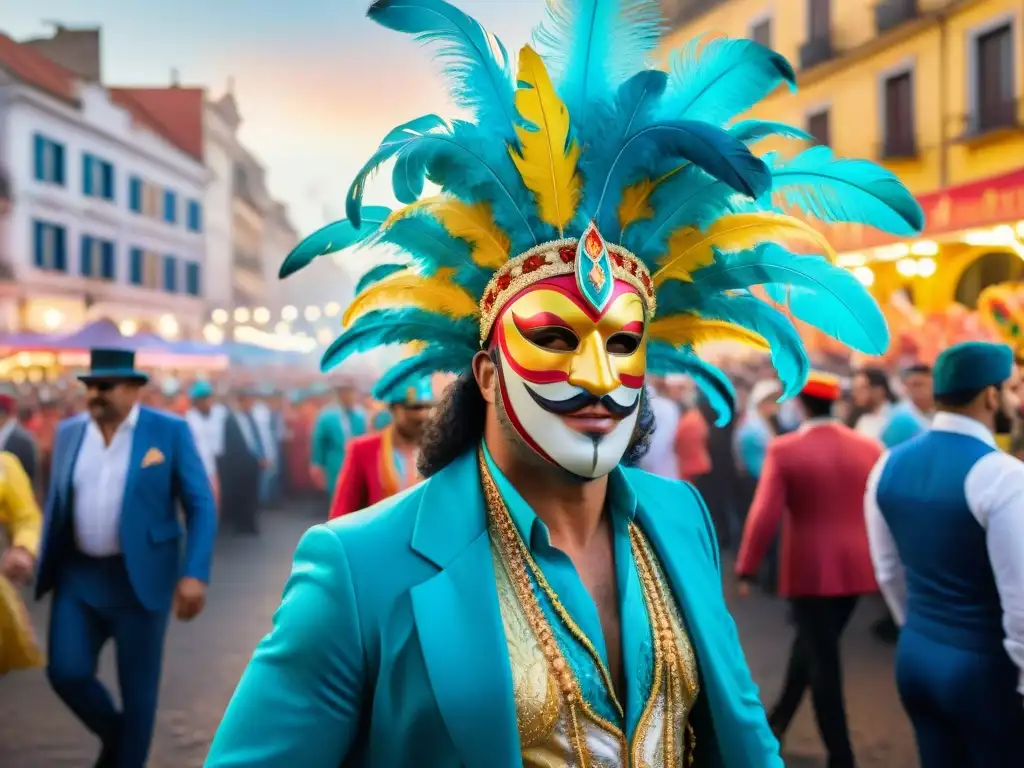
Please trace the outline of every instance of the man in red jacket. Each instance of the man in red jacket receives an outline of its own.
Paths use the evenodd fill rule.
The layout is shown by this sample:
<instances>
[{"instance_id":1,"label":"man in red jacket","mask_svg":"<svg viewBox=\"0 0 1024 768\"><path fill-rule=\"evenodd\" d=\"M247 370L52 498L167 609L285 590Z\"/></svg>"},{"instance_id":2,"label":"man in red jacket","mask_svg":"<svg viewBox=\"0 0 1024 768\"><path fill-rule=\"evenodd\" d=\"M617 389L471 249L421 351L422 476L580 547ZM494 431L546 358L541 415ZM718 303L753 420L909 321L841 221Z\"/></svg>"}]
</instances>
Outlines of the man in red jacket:
<instances>
[{"instance_id":1,"label":"man in red jacket","mask_svg":"<svg viewBox=\"0 0 1024 768\"><path fill-rule=\"evenodd\" d=\"M745 594L781 523L782 531L780 558L779 593L790 600L796 628L784 688L768 718L778 737L783 737L808 687L811 691L816 718L829 755L829 768L852 768L855 764L847 728L840 661L840 638L860 596L877 591L868 544L863 503L868 477L882 450L878 443L846 427L831 417L831 408L841 392L837 378L813 372L799 398L807 419L798 431L776 438L769 447L745 530L736 568L741 583L740 594Z\"/></svg>"},{"instance_id":2,"label":"man in red jacket","mask_svg":"<svg viewBox=\"0 0 1024 768\"><path fill-rule=\"evenodd\" d=\"M331 519L366 508L416 484L421 480L417 470L419 445L435 404L430 378L387 398L392 422L381 430L352 440L347 447L343 465L335 489L329 515Z\"/></svg>"}]
</instances>

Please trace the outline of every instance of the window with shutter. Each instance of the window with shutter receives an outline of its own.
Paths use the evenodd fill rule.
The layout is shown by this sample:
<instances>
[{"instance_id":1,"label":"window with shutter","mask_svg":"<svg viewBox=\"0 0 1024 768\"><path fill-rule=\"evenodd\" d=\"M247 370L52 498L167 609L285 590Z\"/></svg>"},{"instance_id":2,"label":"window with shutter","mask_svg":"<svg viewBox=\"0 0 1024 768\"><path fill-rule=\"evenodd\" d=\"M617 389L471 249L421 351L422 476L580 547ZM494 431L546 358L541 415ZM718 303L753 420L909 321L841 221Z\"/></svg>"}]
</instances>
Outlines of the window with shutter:
<instances>
[{"instance_id":1,"label":"window with shutter","mask_svg":"<svg viewBox=\"0 0 1024 768\"><path fill-rule=\"evenodd\" d=\"M88 235L83 235L81 239L80 266L80 275L87 277L91 277L94 273L94 253L93 255L94 238Z\"/></svg>"},{"instance_id":2,"label":"window with shutter","mask_svg":"<svg viewBox=\"0 0 1024 768\"><path fill-rule=\"evenodd\" d=\"M976 133L1017 125L1017 105L1014 92L1014 58L1012 26L1009 23L978 37L975 44L977 64L975 68L977 101L973 124Z\"/></svg>"},{"instance_id":3,"label":"window with shutter","mask_svg":"<svg viewBox=\"0 0 1024 768\"><path fill-rule=\"evenodd\" d=\"M160 264L160 257L157 253L150 251L145 251L143 258L143 283L144 287L152 289L158 289L161 283Z\"/></svg>"},{"instance_id":4,"label":"window with shutter","mask_svg":"<svg viewBox=\"0 0 1024 768\"><path fill-rule=\"evenodd\" d=\"M186 292L192 296L200 296L201 292L200 264L193 262L189 262L186 266Z\"/></svg>"},{"instance_id":5,"label":"window with shutter","mask_svg":"<svg viewBox=\"0 0 1024 768\"><path fill-rule=\"evenodd\" d=\"M888 77L884 82L884 147L884 158L908 158L916 155L916 143L912 72L904 72Z\"/></svg>"},{"instance_id":6,"label":"window with shutter","mask_svg":"<svg viewBox=\"0 0 1024 768\"><path fill-rule=\"evenodd\" d=\"M143 284L143 267L144 255L142 249L134 247L129 250L129 282L133 285L139 286Z\"/></svg>"},{"instance_id":7,"label":"window with shutter","mask_svg":"<svg viewBox=\"0 0 1024 768\"><path fill-rule=\"evenodd\" d=\"M83 155L82 180L82 190L84 195L89 196L94 196L96 192L94 167L96 163L92 155L87 153Z\"/></svg>"},{"instance_id":8,"label":"window with shutter","mask_svg":"<svg viewBox=\"0 0 1024 768\"><path fill-rule=\"evenodd\" d=\"M143 187L141 179L133 175L129 180L129 208L132 212L141 213L143 209Z\"/></svg>"},{"instance_id":9,"label":"window with shutter","mask_svg":"<svg viewBox=\"0 0 1024 768\"><path fill-rule=\"evenodd\" d=\"M806 123L806 131L813 137L816 144L826 146L830 146L830 110L826 108L815 113L808 115Z\"/></svg>"},{"instance_id":10,"label":"window with shutter","mask_svg":"<svg viewBox=\"0 0 1024 768\"><path fill-rule=\"evenodd\" d=\"M772 22L769 17L755 24L751 29L751 39L766 47L771 48L772 44L771 38L772 28Z\"/></svg>"},{"instance_id":11,"label":"window with shutter","mask_svg":"<svg viewBox=\"0 0 1024 768\"><path fill-rule=\"evenodd\" d=\"M177 222L177 201L175 193L170 190L165 190L163 198L163 218L167 223L174 224Z\"/></svg>"},{"instance_id":12,"label":"window with shutter","mask_svg":"<svg viewBox=\"0 0 1024 768\"><path fill-rule=\"evenodd\" d=\"M164 290L169 293L173 293L177 292L177 259L171 255L164 256Z\"/></svg>"},{"instance_id":13,"label":"window with shutter","mask_svg":"<svg viewBox=\"0 0 1024 768\"><path fill-rule=\"evenodd\" d=\"M824 40L830 38L831 32L831 0L808 0L807 8L808 30L808 40Z\"/></svg>"},{"instance_id":14,"label":"window with shutter","mask_svg":"<svg viewBox=\"0 0 1024 768\"><path fill-rule=\"evenodd\" d=\"M116 279L116 254L114 242L109 241L103 241L101 248L101 276L104 280L113 281Z\"/></svg>"}]
</instances>

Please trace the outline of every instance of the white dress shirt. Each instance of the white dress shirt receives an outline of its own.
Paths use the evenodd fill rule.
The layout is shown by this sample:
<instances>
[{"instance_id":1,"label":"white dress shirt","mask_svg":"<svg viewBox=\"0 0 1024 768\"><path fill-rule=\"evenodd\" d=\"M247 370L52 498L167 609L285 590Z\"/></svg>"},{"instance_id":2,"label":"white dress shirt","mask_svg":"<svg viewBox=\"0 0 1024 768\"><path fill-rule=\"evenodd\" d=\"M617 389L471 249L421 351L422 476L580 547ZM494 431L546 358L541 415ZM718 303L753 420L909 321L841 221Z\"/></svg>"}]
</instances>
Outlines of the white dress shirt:
<instances>
[{"instance_id":1,"label":"white dress shirt","mask_svg":"<svg viewBox=\"0 0 1024 768\"><path fill-rule=\"evenodd\" d=\"M881 441L881 437L892 416L892 406L886 402L877 411L869 413L862 414L858 419L855 426L855 431L877 441Z\"/></svg>"},{"instance_id":2,"label":"white dress shirt","mask_svg":"<svg viewBox=\"0 0 1024 768\"><path fill-rule=\"evenodd\" d=\"M649 449L639 463L641 469L663 477L676 480L680 479L678 458L675 451L675 442L676 430L681 416L679 406L669 399L650 391L649 406L655 420L655 430L650 439Z\"/></svg>"},{"instance_id":3,"label":"white dress shirt","mask_svg":"<svg viewBox=\"0 0 1024 768\"><path fill-rule=\"evenodd\" d=\"M1004 644L1008 654L1021 672L1018 690L1024 695L1024 463L996 449L973 464L965 480L965 496L971 513L986 532L987 548L1003 612ZM865 513L871 554L879 586L897 623L902 625L906 619L907 591L904 569L894 540L877 502L877 489L888 458L886 451L870 474L865 497ZM995 448L995 441L991 432L977 420L943 411L934 416L932 429L971 436Z\"/></svg>"},{"instance_id":4,"label":"white dress shirt","mask_svg":"<svg viewBox=\"0 0 1024 768\"><path fill-rule=\"evenodd\" d=\"M217 475L216 461L223 453L224 431L224 423L227 413L226 408L220 404L214 404L206 416L195 408L190 408L186 414L186 420L189 426L208 477L213 478Z\"/></svg>"},{"instance_id":5,"label":"white dress shirt","mask_svg":"<svg viewBox=\"0 0 1024 768\"><path fill-rule=\"evenodd\" d=\"M266 453L266 457L272 466L278 463L278 451L277 442L274 436L272 422L274 414L267 404L259 402L252 407L252 413L260 439Z\"/></svg>"},{"instance_id":6,"label":"white dress shirt","mask_svg":"<svg viewBox=\"0 0 1024 768\"><path fill-rule=\"evenodd\" d=\"M77 548L84 554L94 557L112 556L120 553L120 525L126 482L129 470L134 432L139 416L139 409L136 405L114 433L110 444L106 445L100 429L91 418L88 422L74 467L74 506L73 513Z\"/></svg>"}]
</instances>

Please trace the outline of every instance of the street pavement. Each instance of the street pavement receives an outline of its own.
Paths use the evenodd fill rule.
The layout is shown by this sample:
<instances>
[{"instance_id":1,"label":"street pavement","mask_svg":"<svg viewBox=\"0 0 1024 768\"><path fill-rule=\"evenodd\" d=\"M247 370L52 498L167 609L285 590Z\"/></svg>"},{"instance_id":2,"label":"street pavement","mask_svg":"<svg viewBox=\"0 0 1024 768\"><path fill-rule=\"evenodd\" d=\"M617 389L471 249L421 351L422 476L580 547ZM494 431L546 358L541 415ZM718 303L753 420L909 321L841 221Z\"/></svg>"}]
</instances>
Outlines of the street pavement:
<instances>
[{"instance_id":1,"label":"street pavement","mask_svg":"<svg viewBox=\"0 0 1024 768\"><path fill-rule=\"evenodd\" d=\"M219 720L255 644L268 629L288 571L292 551L303 531L313 522L317 509L305 502L289 512L265 515L261 538L226 538L218 548L214 577L204 614L192 624L172 623L167 643L160 710L149 768L199 768L203 760ZM861 604L847 632L844 651L848 711L853 741L860 768L913 768L917 765L909 725L899 705L892 680L892 651L872 639L868 627L881 609L877 604ZM71 715L51 691L41 670L14 674L0 680L0 768L85 768L95 761L99 745ZM782 604L759 595L738 601L728 579L729 596L751 668L768 701L781 685L791 635ZM824 760L808 697L786 740L786 764L792 768L824 768ZM117 679L110 647L101 659L101 677L110 685ZM42 603L31 608L36 628L45 636L47 606Z\"/></svg>"}]
</instances>

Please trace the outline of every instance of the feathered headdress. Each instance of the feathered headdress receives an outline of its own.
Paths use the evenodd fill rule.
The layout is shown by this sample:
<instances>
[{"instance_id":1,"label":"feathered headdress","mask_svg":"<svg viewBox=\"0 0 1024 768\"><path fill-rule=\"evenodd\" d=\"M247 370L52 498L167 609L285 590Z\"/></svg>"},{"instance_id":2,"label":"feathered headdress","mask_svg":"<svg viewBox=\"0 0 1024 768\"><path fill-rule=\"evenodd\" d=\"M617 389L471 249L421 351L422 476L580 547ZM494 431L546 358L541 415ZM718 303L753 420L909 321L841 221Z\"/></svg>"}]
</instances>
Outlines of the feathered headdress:
<instances>
[{"instance_id":1,"label":"feathered headdress","mask_svg":"<svg viewBox=\"0 0 1024 768\"><path fill-rule=\"evenodd\" d=\"M1013 348L1018 358L1024 357L1024 284L1016 283L1000 283L984 289L978 297L977 308L981 320L988 329L996 333L1002 340Z\"/></svg>"},{"instance_id":2,"label":"feathered headdress","mask_svg":"<svg viewBox=\"0 0 1024 768\"><path fill-rule=\"evenodd\" d=\"M667 73L648 65L663 32L658 0L549 0L546 17L514 64L501 42L471 18L443 0L377 0L367 12L371 20L436 46L455 101L473 119L449 122L435 115L420 116L393 129L353 180L347 199L346 218L307 237L284 261L282 278L320 256L356 244L389 245L407 254L411 263L377 266L365 278L344 319L345 331L322 356L325 371L352 354L380 345L421 341L421 351L398 366L411 378L435 371L464 372L508 299L533 282L555 275L575 275L580 292L598 310L609 299L613 278L630 282L647 303L649 371L693 375L726 421L732 410L729 380L695 354L703 342L733 339L769 350L787 396L800 392L810 364L787 312L860 351L880 355L890 342L884 318L872 298L850 272L833 264L835 254L822 233L789 212L826 222L854 222L908 237L923 228L923 211L895 176L868 161L836 158L826 146L809 148L788 160L769 154L759 158L750 148L765 137L807 140L805 132L775 122L734 119L781 85L795 88L795 72L783 57L752 40L696 39L674 55ZM394 159L393 186L400 210L362 205L365 182L376 169ZM440 187L439 196L421 197L427 180ZM768 301L750 292L761 285Z\"/></svg>"}]
</instances>

